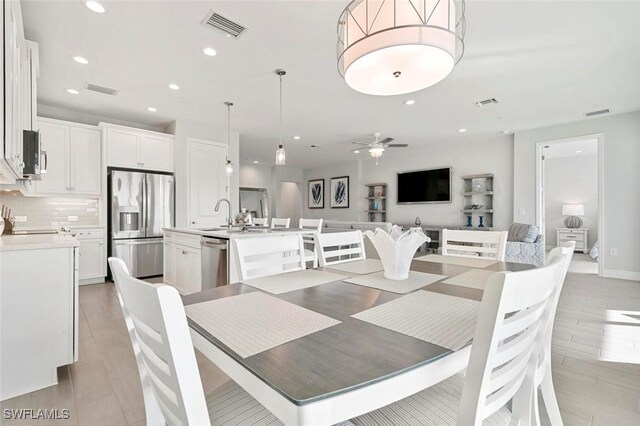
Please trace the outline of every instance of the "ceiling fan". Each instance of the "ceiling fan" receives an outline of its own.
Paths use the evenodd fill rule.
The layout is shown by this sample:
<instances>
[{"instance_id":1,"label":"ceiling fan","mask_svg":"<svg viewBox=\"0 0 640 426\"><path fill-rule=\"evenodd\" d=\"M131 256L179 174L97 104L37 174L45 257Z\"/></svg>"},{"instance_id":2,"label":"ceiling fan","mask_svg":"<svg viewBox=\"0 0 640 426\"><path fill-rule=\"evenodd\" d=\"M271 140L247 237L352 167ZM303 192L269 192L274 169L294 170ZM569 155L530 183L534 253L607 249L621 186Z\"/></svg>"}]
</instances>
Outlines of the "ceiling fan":
<instances>
[{"instance_id":1,"label":"ceiling fan","mask_svg":"<svg viewBox=\"0 0 640 426\"><path fill-rule=\"evenodd\" d=\"M394 144L390 143L395 139L389 137L382 140L380 140L381 132L377 132L372 135L376 139L372 142L367 143L365 142L352 142L353 144L366 146L371 157L376 159L376 164L378 164L378 160L383 154L386 148L403 148L408 147L408 144ZM352 151L359 151L359 149L355 149Z\"/></svg>"}]
</instances>

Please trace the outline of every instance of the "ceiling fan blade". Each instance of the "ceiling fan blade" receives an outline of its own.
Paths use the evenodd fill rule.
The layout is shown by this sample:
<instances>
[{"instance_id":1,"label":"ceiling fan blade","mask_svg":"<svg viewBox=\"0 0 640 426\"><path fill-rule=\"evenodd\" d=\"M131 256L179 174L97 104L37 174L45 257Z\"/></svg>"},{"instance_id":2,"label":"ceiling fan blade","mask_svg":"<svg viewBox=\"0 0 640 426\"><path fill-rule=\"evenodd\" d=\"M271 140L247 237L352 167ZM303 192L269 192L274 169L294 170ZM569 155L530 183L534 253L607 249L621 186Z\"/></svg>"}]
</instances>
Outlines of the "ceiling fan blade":
<instances>
[{"instance_id":1,"label":"ceiling fan blade","mask_svg":"<svg viewBox=\"0 0 640 426\"><path fill-rule=\"evenodd\" d=\"M378 143L383 144L387 144L394 140L393 138L386 138L382 140L377 142Z\"/></svg>"},{"instance_id":2,"label":"ceiling fan blade","mask_svg":"<svg viewBox=\"0 0 640 426\"><path fill-rule=\"evenodd\" d=\"M371 145L369 143L359 142L352 142L352 144L367 146Z\"/></svg>"},{"instance_id":3,"label":"ceiling fan blade","mask_svg":"<svg viewBox=\"0 0 640 426\"><path fill-rule=\"evenodd\" d=\"M385 145L385 147L402 148L408 147L410 145L406 144L387 144L389 145Z\"/></svg>"}]
</instances>

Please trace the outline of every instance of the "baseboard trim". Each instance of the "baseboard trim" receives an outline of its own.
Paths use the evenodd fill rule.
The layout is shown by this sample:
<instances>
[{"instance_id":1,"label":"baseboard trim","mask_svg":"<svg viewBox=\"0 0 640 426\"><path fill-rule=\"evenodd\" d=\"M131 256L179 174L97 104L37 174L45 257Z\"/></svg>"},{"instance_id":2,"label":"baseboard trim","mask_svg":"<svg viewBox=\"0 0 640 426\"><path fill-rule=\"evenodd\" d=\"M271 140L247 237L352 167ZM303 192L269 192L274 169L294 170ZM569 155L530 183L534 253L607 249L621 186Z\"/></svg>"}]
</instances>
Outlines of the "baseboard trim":
<instances>
[{"instance_id":1,"label":"baseboard trim","mask_svg":"<svg viewBox=\"0 0 640 426\"><path fill-rule=\"evenodd\" d=\"M628 271L621 270L603 269L603 277L610 278L622 279L627 280L640 281L640 272Z\"/></svg>"},{"instance_id":2,"label":"baseboard trim","mask_svg":"<svg viewBox=\"0 0 640 426\"><path fill-rule=\"evenodd\" d=\"M93 284L104 283L105 281L105 277L97 277L95 278L90 278L79 280L79 284L80 286Z\"/></svg>"}]
</instances>

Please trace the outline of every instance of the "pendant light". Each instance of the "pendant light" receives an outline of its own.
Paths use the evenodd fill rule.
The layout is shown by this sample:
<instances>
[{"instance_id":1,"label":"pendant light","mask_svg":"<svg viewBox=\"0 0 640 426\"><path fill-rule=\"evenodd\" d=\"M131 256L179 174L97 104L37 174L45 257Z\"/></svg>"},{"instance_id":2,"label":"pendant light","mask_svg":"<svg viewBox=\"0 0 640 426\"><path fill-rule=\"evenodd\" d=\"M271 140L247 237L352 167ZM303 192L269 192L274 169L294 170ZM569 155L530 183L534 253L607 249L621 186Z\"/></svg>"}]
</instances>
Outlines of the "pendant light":
<instances>
[{"instance_id":1,"label":"pendant light","mask_svg":"<svg viewBox=\"0 0 640 426\"><path fill-rule=\"evenodd\" d=\"M230 126L231 108L234 104L231 102L226 101L228 102L223 103L227 106L228 112L228 135L227 152L229 151L230 147L230 132L231 134ZM228 177L232 175L234 170L233 165L227 154L227 156L225 166L225 173Z\"/></svg>"},{"instance_id":2,"label":"pendant light","mask_svg":"<svg viewBox=\"0 0 640 426\"><path fill-rule=\"evenodd\" d=\"M465 27L464 0L430 0L422 2L411 0L382 1L378 0L354 0L345 8L338 21L338 71L348 85L355 90L367 94L384 96L410 93L432 86L447 77L463 55Z\"/></svg>"},{"instance_id":3,"label":"pendant light","mask_svg":"<svg viewBox=\"0 0 640 426\"><path fill-rule=\"evenodd\" d=\"M279 76L280 92L280 103L279 107L280 119L280 140L279 145L276 151L276 165L286 165L286 153L283 144L282 118L282 104L283 100L282 89L282 78L287 72L283 69L278 69L274 72Z\"/></svg>"}]
</instances>

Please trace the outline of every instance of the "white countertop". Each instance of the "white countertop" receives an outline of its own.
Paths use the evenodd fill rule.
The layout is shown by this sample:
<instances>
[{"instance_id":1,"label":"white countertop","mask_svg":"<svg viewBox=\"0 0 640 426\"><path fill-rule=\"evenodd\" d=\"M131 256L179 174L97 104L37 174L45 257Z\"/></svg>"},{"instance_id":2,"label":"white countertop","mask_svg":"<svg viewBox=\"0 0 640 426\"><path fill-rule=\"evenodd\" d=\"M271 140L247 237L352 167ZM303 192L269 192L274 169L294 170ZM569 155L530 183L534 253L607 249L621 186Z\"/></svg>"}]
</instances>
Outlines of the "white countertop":
<instances>
[{"instance_id":1,"label":"white countertop","mask_svg":"<svg viewBox=\"0 0 640 426\"><path fill-rule=\"evenodd\" d=\"M251 232L243 232L222 230L208 231L200 229L188 228L163 228L164 231L190 234L224 239L241 238L280 235L289 235L297 233L310 234L316 231L312 229L298 229L290 228L286 230L275 230L267 228L268 232L257 232L259 231Z\"/></svg>"},{"instance_id":2,"label":"white countertop","mask_svg":"<svg viewBox=\"0 0 640 426\"><path fill-rule=\"evenodd\" d=\"M79 241L75 238L69 235L63 234L34 234L30 235L4 235L0 237L0 251L28 250L39 249L75 247L79 246Z\"/></svg>"}]
</instances>

